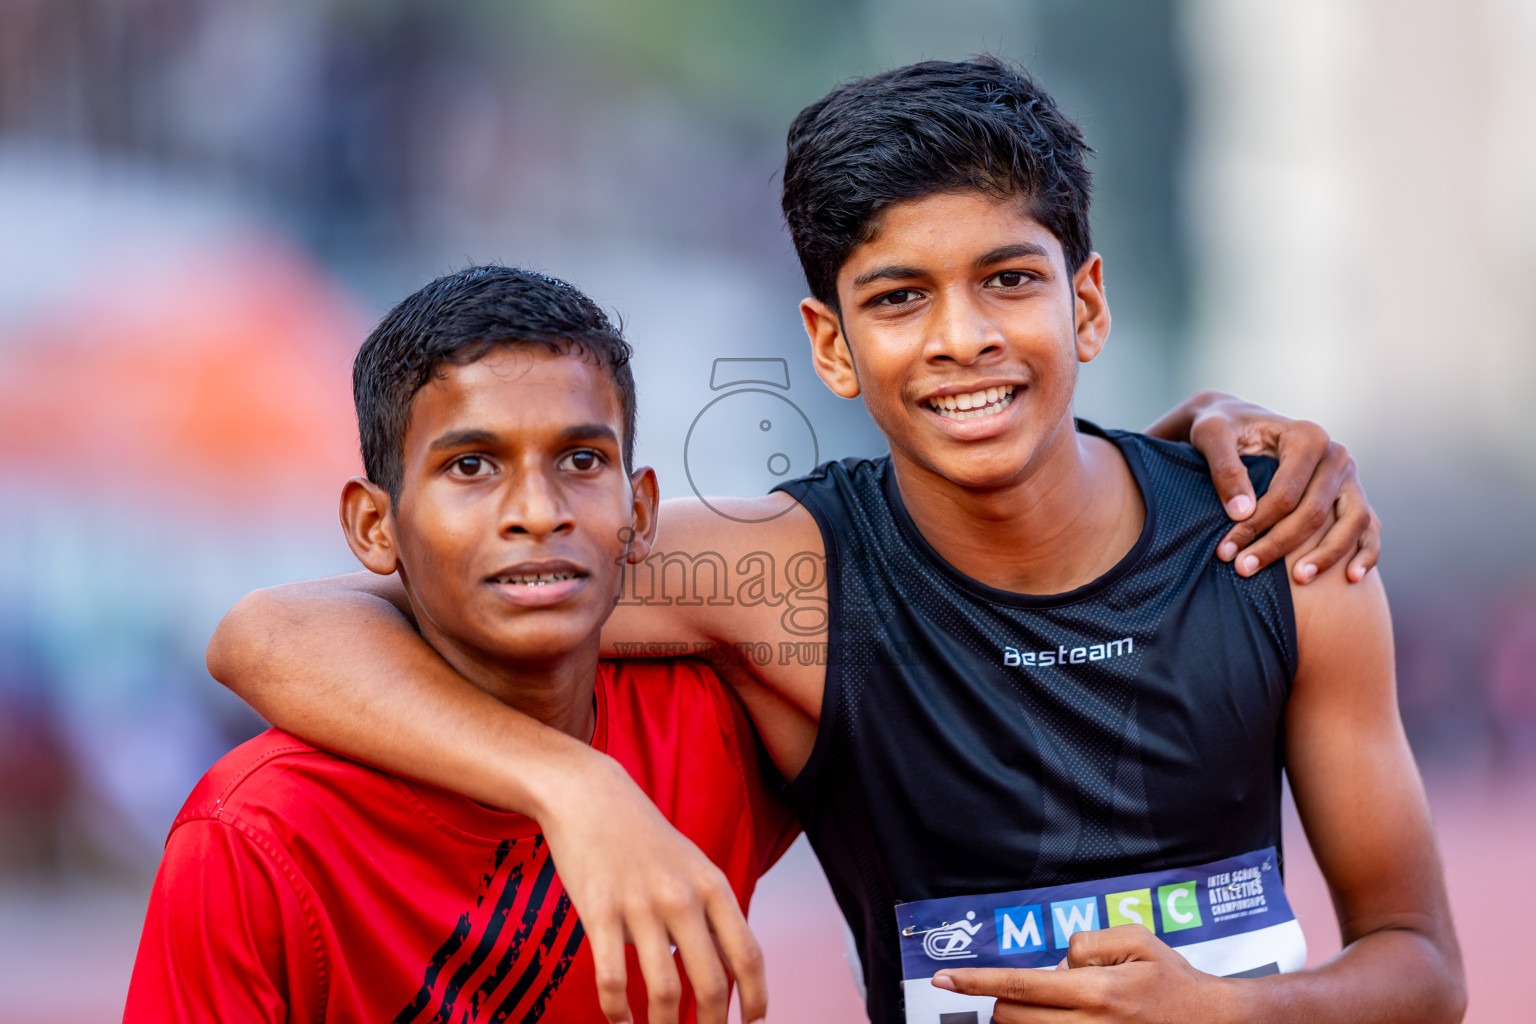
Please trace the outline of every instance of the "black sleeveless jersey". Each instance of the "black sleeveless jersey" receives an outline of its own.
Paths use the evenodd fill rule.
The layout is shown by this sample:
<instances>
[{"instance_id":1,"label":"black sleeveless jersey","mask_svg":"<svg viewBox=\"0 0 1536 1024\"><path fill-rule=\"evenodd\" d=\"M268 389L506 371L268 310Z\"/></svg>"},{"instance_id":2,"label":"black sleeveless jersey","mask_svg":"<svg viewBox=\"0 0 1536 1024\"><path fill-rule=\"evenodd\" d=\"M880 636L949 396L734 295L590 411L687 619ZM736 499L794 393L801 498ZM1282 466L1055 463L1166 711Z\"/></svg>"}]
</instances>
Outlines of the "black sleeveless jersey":
<instances>
[{"instance_id":1,"label":"black sleeveless jersey","mask_svg":"<svg viewBox=\"0 0 1536 1024\"><path fill-rule=\"evenodd\" d=\"M1280 845L1282 721L1296 659L1294 615L1283 561L1245 580L1213 553L1228 524L1204 460L1190 447L1079 422L1079 430L1104 436L1119 447L1145 500L1145 527L1131 551L1105 575L1070 593L1033 597L990 588L952 568L921 536L903 506L889 458L831 462L781 488L805 505L820 526L828 557L830 628L826 685L819 730L809 762L785 792L816 851L859 948L872 1022L901 1020L901 969L894 907L898 902L1033 888L1192 865ZM1261 495L1275 470L1272 458L1247 458L1250 476Z\"/></svg>"}]
</instances>

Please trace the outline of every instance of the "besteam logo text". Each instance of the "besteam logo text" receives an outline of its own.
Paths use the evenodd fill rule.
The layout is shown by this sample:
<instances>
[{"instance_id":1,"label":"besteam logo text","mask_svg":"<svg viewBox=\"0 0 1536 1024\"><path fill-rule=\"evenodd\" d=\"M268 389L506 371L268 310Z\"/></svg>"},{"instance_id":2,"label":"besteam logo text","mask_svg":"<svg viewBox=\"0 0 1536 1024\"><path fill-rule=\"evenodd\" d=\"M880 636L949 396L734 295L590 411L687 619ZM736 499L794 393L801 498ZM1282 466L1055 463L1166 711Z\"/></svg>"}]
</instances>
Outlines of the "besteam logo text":
<instances>
[{"instance_id":1,"label":"besteam logo text","mask_svg":"<svg viewBox=\"0 0 1536 1024\"><path fill-rule=\"evenodd\" d=\"M1111 642L1069 647L1061 645L1055 650L1021 651L1012 647L1005 647L1003 651L1003 664L1010 667L1025 666L1049 666L1061 664L1078 664L1100 661L1133 653L1135 643L1130 636Z\"/></svg>"}]
</instances>

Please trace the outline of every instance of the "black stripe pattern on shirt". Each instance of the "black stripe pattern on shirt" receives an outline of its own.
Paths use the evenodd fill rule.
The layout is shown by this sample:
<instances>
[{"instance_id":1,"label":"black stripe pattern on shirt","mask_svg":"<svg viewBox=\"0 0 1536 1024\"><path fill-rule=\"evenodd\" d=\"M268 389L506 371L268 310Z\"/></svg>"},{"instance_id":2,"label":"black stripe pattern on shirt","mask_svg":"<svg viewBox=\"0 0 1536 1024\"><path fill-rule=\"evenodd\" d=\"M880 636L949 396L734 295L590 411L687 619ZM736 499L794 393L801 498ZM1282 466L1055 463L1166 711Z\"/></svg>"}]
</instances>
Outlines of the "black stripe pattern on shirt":
<instances>
[{"instance_id":1,"label":"black stripe pattern on shirt","mask_svg":"<svg viewBox=\"0 0 1536 1024\"><path fill-rule=\"evenodd\" d=\"M536 1021L542 1018L580 948L584 932L568 896L560 885L542 835L530 839L501 842L481 877L473 908L464 912L424 968L422 984L412 1001L395 1016L393 1024L415 1024L426 1021L447 1024L455 1019L466 1022ZM533 944L529 943L552 892L557 894L548 924ZM550 958L563 932L567 933L556 958ZM498 949L502 952L487 972L486 967ZM507 925L514 918L517 923L509 937ZM467 1000L460 998L472 984ZM483 1008L496 1007L488 1016Z\"/></svg>"}]
</instances>

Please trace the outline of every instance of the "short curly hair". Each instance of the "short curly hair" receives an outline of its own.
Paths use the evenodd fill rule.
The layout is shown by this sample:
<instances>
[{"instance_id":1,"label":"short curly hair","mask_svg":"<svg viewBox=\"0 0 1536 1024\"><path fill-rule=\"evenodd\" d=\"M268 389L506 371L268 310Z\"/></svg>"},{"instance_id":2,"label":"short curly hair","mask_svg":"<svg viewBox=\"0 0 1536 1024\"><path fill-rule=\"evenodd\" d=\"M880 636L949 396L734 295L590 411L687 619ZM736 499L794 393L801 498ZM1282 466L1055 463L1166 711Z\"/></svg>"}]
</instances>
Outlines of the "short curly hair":
<instances>
[{"instance_id":1,"label":"short curly hair","mask_svg":"<svg viewBox=\"0 0 1536 1024\"><path fill-rule=\"evenodd\" d=\"M413 399L444 363L467 366L501 345L536 345L554 353L579 355L608 371L617 389L623 412L623 457L626 470L632 470L636 419L635 385L630 364L632 350L617 327L589 297L570 284L534 271L484 264L438 278L404 299L385 316L359 349L353 368L353 387L363 462L368 479L386 490L393 502L398 502L403 476L403 446Z\"/></svg>"},{"instance_id":2,"label":"short curly hair","mask_svg":"<svg viewBox=\"0 0 1536 1024\"><path fill-rule=\"evenodd\" d=\"M837 310L836 275L853 250L874 235L880 214L893 203L937 193L973 189L1001 198L1018 197L1028 202L1031 215L1059 239L1071 271L1090 256L1089 210L1092 180L1084 160L1091 152L1080 131L1026 70L993 56L981 56L966 62L925 61L844 83L797 115L789 130L783 181L782 209L812 295Z\"/></svg>"}]
</instances>

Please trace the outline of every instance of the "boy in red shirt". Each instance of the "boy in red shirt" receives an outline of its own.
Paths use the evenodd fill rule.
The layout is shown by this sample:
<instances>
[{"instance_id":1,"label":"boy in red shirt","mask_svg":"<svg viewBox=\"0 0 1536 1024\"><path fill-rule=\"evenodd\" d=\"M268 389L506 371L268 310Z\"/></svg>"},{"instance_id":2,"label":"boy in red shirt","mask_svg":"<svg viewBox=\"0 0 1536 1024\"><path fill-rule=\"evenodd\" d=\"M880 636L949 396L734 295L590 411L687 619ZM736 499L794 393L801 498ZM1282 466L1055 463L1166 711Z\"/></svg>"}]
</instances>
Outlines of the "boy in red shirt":
<instances>
[{"instance_id":1,"label":"boy in red shirt","mask_svg":"<svg viewBox=\"0 0 1536 1024\"><path fill-rule=\"evenodd\" d=\"M628 346L594 302L564 282L503 267L477 267L435 281L397 305L364 344L354 366L354 388L367 477L346 482L340 510L347 543L370 571L401 576L421 634L442 657L494 697L611 756L721 871L744 912L756 881L796 833L787 814L763 784L754 735L743 713L709 670L693 663L599 662L599 630L613 609L624 566L647 556L656 528L657 485L650 468L633 469L634 388ZM326 753L272 729L224 757L200 782L173 826L153 891L125 1014L132 1021L604 1021L594 964L614 972L617 950L590 950L536 821ZM639 1013L723 1021L729 986L723 973L647 993L634 962L627 964L630 1004ZM745 940L705 934L675 938L685 957L691 944ZM743 991L745 1019L763 1014L763 994Z\"/></svg>"}]
</instances>

